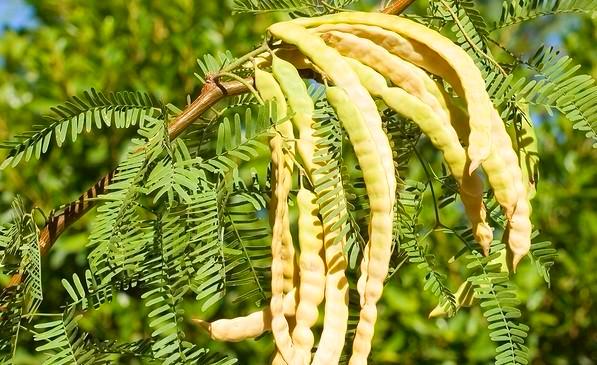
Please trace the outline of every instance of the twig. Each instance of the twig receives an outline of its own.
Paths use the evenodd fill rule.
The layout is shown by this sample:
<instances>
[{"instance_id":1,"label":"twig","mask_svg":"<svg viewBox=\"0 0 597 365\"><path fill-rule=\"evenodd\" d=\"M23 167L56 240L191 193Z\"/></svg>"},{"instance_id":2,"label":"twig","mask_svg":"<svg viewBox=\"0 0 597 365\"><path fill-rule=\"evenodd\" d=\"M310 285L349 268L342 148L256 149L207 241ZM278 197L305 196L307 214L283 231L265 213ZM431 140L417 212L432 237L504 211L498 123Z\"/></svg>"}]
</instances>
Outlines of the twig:
<instances>
[{"instance_id":1,"label":"twig","mask_svg":"<svg viewBox=\"0 0 597 365\"><path fill-rule=\"evenodd\" d=\"M430 189L432 196L432 198L434 205L435 221L434 228L441 227L445 226L441 223L440 217L439 210L436 203L437 201L432 179L428 170L426 164L424 160L416 148L414 150L415 154L421 165L427 178Z\"/></svg>"},{"instance_id":2,"label":"twig","mask_svg":"<svg viewBox=\"0 0 597 365\"><path fill-rule=\"evenodd\" d=\"M177 137L202 114L218 101L226 96L232 96L242 94L248 92L247 87L242 83L235 81L224 82L222 83L212 81L206 83L202 89L198 97L169 125L168 132L171 140ZM249 78L245 80L249 83L253 83L253 79Z\"/></svg>"},{"instance_id":3,"label":"twig","mask_svg":"<svg viewBox=\"0 0 597 365\"><path fill-rule=\"evenodd\" d=\"M391 14L398 14L402 12L416 0L396 0L381 11L382 13Z\"/></svg>"}]
</instances>

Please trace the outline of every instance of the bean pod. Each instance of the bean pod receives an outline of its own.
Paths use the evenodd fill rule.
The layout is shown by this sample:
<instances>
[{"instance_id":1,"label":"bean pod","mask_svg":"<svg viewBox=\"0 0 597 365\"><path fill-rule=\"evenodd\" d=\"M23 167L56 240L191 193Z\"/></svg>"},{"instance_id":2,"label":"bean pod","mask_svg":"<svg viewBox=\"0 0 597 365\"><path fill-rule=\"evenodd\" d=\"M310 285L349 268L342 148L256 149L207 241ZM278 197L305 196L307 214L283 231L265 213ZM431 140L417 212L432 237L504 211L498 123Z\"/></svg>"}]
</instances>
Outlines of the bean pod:
<instances>
[{"instance_id":1,"label":"bean pod","mask_svg":"<svg viewBox=\"0 0 597 365\"><path fill-rule=\"evenodd\" d=\"M417 60L425 59L427 61L418 65L424 67L438 59L443 59L450 69L444 70L435 68L429 72L436 72L441 77L452 83L456 91L461 90L466 99L469 111L471 132L469 138L469 144L468 153L471 160L470 171L474 170L489 156L491 143L491 112L492 104L486 91L483 77L473 61L464 50L456 45L450 40L435 31L415 22L402 17L379 13L351 12L345 12L310 18L299 18L291 21L294 23L305 27L314 27L324 24L334 24L338 23L359 24L378 26L401 35L406 39L418 42L419 49L423 49L427 55L434 53L435 57L422 57L411 52L405 52L399 55L407 61L417 64Z\"/></svg>"},{"instance_id":2,"label":"bean pod","mask_svg":"<svg viewBox=\"0 0 597 365\"><path fill-rule=\"evenodd\" d=\"M469 162L464 149L460 144L455 130L449 125L445 125L431 108L415 97L400 88L394 87L388 87L384 77L371 68L355 60L347 59L359 77L362 83L372 95L382 98L387 105L398 113L414 121L429 138L436 148L442 152L452 174L459 184L461 198L465 207L465 211L473 226L473 234L487 254L493 236L492 231L485 219L486 213L483 203L483 185L478 175L468 175L467 167Z\"/></svg>"},{"instance_id":3,"label":"bean pod","mask_svg":"<svg viewBox=\"0 0 597 365\"><path fill-rule=\"evenodd\" d=\"M270 302L270 307L272 315L272 332L277 345L277 349L288 364L295 364L295 355L291 337L289 324L284 315L283 304L284 293L290 291L294 285L294 257L290 258L289 252L294 253L290 233L287 201L291 183L292 173L289 166L292 162L284 154L283 145L284 141L282 136L275 131L273 136L270 140L270 148L272 155L272 173L275 177L274 194L270 210L274 212L274 218L271 247L272 255L271 273L272 277L271 286L272 296ZM255 83L258 91L264 100L271 100L276 102L278 116L285 116L286 112L285 108L286 102L277 82L272 75L259 69L255 69ZM291 133L291 125L286 131L287 135ZM280 109L284 109L284 114L280 114Z\"/></svg>"}]
</instances>

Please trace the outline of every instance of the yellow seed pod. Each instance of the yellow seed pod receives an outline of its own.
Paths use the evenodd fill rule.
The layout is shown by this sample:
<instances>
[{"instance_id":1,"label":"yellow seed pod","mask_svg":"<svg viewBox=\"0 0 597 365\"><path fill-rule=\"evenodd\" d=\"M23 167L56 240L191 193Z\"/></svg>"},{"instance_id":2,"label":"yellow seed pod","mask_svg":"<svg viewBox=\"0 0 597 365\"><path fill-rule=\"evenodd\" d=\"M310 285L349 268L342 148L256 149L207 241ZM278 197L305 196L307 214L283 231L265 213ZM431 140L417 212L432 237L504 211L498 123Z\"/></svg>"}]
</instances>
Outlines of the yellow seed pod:
<instances>
[{"instance_id":1,"label":"yellow seed pod","mask_svg":"<svg viewBox=\"0 0 597 365\"><path fill-rule=\"evenodd\" d=\"M255 81L256 87L262 98L267 101L275 101L277 115L279 119L283 119L287 114L287 104L284 95L274 77L269 73L257 68L255 71ZM284 292L287 293L295 286L295 279L297 268L294 258L294 248L290 231L289 218L287 215L283 219L284 228L282 245L283 245L282 255L285 263L284 268ZM294 153L295 148L293 143L289 143L284 159L280 162L282 166L285 184L283 187L284 192L290 191L292 179L291 178L293 169ZM275 128L277 132L272 139L279 138L281 143L283 139L289 141L295 140L291 121L285 121L277 124ZM277 199L274 193L270 202L270 221L273 220ZM272 190L276 190L277 179L273 177Z\"/></svg>"},{"instance_id":2,"label":"yellow seed pod","mask_svg":"<svg viewBox=\"0 0 597 365\"><path fill-rule=\"evenodd\" d=\"M271 330L271 321L272 317L270 307L268 306L245 316L223 319L210 322L194 318L193 322L199 325L203 329L208 332L213 340L227 342L237 342L257 337L261 335L265 332ZM284 296L283 309L285 317L294 317L298 300L298 292L294 289Z\"/></svg>"},{"instance_id":3,"label":"yellow seed pod","mask_svg":"<svg viewBox=\"0 0 597 365\"><path fill-rule=\"evenodd\" d=\"M426 104L430 106L442 121L449 125L449 116L438 98L439 91L434 81L422 70L416 66L391 53L367 38L361 38L352 34L332 30L325 33L321 34L322 39L328 44L338 50L342 55L356 60L374 69L390 80L393 84L403 89L418 98Z\"/></svg>"},{"instance_id":4,"label":"yellow seed pod","mask_svg":"<svg viewBox=\"0 0 597 365\"><path fill-rule=\"evenodd\" d=\"M319 208L316 202L317 198L312 192L302 186L297 196L299 215L298 221L300 254L299 269L300 279L299 300L296 312L296 325L292 333L292 338L296 348L297 354L303 364L309 364L311 359L311 349L314 344L314 336L311 328L318 320L318 305L324 300L325 286L325 264L320 254L323 248L323 231L322 224L318 216Z\"/></svg>"},{"instance_id":5,"label":"yellow seed pod","mask_svg":"<svg viewBox=\"0 0 597 365\"><path fill-rule=\"evenodd\" d=\"M468 153L471 160L470 171L475 169L489 156L491 143L491 112L492 104L486 91L483 77L473 61L464 50L437 32L423 25L402 17L379 13L353 12L344 12L319 17L295 19L289 22L306 27L315 27L325 24L335 24L339 23L373 25L397 33L407 40L417 42L416 46L403 48L399 56L447 80L461 96L465 97L469 113L471 133L469 137ZM396 48L396 52L400 52L400 48Z\"/></svg>"},{"instance_id":6,"label":"yellow seed pod","mask_svg":"<svg viewBox=\"0 0 597 365\"><path fill-rule=\"evenodd\" d=\"M290 326L283 312L283 301L284 293L290 291L295 285L293 280L297 277L294 273L296 266L294 260L294 249L290 232L287 201L291 184L292 172L291 168L292 158L287 158L284 153L282 132L289 136L292 132L292 126L289 122L285 127L285 131L275 134L270 140L270 146L272 157L273 174L276 178L270 211L274 211L274 219L271 244L272 256L271 270L272 274L271 287L272 294L270 305L272 316L272 331L277 347L285 361L290 363L295 358L295 354L290 333ZM279 109L284 109L284 116L286 102L283 94L274 77L269 73L256 68L255 73L255 83L258 91L264 100L274 100Z\"/></svg>"},{"instance_id":7,"label":"yellow seed pod","mask_svg":"<svg viewBox=\"0 0 597 365\"><path fill-rule=\"evenodd\" d=\"M346 58L359 77L362 83L372 95L382 98L387 105L398 113L414 121L429 138L436 148L442 152L449 168L459 185L461 198L467 215L472 224L475 237L487 255L493 236L492 231L486 221L486 213L483 203L483 183L477 174L468 175L468 160L465 150L460 144L455 130L448 124L443 123L433 109L414 96L397 87L388 87L384 77L371 68L355 60Z\"/></svg>"},{"instance_id":8,"label":"yellow seed pod","mask_svg":"<svg viewBox=\"0 0 597 365\"><path fill-rule=\"evenodd\" d=\"M358 131L352 126L352 132L360 136L368 135L368 146L373 150L360 153L363 160L359 159L360 167L380 168L379 174L372 175L363 171L366 178L373 179L365 182L369 193L372 211L370 228L370 249L366 250L365 255L369 254L370 261L377 264L369 264L364 273L369 275L373 274L373 279L368 281L365 291L372 294L364 296L364 301L368 306L364 314L369 313L381 294L380 279L382 284L387 272L387 265L383 265L384 260L389 260L389 255L386 251L386 246L391 247L391 220L395 188L396 184L391 149L387 138L381 127L381 119L372 98L360 84L358 78L338 53L327 45L318 37L310 33L302 27L286 23L279 23L271 26L269 30L272 35L286 43L295 46L317 66L332 81L339 87L337 92L328 93L328 100L335 99L344 111L349 103L341 102L343 92L354 105L350 112L357 114L350 119L358 118L360 122ZM314 360L315 364L337 363L343 343L343 336L336 332L327 331L324 322L324 331ZM369 336L368 329L376 319L369 315L363 323L367 330L357 331L357 343L366 342ZM358 348L359 357L368 356ZM335 344L333 348L321 346L324 344ZM343 122L350 136L349 127ZM358 143L353 142L356 151ZM346 325L340 327L345 332ZM346 116L339 118L346 121ZM326 314L328 312L326 299ZM328 294L326 286L326 298Z\"/></svg>"},{"instance_id":9,"label":"yellow seed pod","mask_svg":"<svg viewBox=\"0 0 597 365\"><path fill-rule=\"evenodd\" d=\"M376 152L368 128L364 125L362 117L353 101L343 89L338 87L327 87L327 95L330 105L335 109L339 119L347 131L363 173L370 204L370 228L369 257L367 271L367 279L363 294L364 298L356 330L352 354L349 364L356 364L365 363L371 349L371 342L377 315L376 303L380 299L383 289L383 283L388 273L389 262L391 254L393 209L389 192L384 180L383 166L380 162L380 157Z\"/></svg>"}]
</instances>

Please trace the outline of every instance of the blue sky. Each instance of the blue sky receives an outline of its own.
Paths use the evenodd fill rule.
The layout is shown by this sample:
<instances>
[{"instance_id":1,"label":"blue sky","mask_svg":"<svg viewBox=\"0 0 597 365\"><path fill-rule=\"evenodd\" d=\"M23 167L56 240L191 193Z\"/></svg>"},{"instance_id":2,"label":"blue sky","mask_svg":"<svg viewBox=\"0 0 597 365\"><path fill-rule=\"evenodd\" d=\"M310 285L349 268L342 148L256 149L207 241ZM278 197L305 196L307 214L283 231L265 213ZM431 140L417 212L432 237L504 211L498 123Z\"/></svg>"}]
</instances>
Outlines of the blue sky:
<instances>
[{"instance_id":1,"label":"blue sky","mask_svg":"<svg viewBox=\"0 0 597 365\"><path fill-rule=\"evenodd\" d=\"M35 14L35 9L24 0L0 0L0 37L6 28L18 30L36 27L39 23Z\"/></svg>"}]
</instances>

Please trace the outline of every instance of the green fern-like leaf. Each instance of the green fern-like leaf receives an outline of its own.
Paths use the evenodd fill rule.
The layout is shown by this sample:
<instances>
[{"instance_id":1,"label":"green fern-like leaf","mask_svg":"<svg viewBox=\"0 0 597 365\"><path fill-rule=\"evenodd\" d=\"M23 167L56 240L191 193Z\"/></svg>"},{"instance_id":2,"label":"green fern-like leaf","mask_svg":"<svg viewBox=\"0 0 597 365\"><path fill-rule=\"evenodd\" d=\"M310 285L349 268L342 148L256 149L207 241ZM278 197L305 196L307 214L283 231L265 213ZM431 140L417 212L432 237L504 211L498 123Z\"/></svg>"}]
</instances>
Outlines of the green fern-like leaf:
<instances>
[{"instance_id":1,"label":"green fern-like leaf","mask_svg":"<svg viewBox=\"0 0 597 365\"><path fill-rule=\"evenodd\" d=\"M83 93L82 97L74 97L62 105L52 108L53 115L45 116L45 123L34 127L35 129L15 137L13 141L4 142L0 144L0 148L9 149L8 153L0 167L2 169L10 165L14 167L21 161L29 161L32 156L39 158L41 154L47 152L53 135L59 148L67 138L69 129L72 142L75 142L78 136L84 130L88 132L94 127L99 129L103 126L113 125L117 128L127 128L143 121L145 117L154 115L156 110L153 102L148 94L125 92L112 93L107 96L93 89Z\"/></svg>"},{"instance_id":2,"label":"green fern-like leaf","mask_svg":"<svg viewBox=\"0 0 597 365\"><path fill-rule=\"evenodd\" d=\"M122 274L129 277L140 272L144 259L146 243L150 240L152 229L144 221L138 213L139 205L139 200L144 190L142 184L149 169L159 157L168 141L163 121L151 119L147 119L145 124L138 132L145 138L136 140L128 156L119 166L113 180L108 187L106 194L99 196L97 200L106 201L98 209L98 214L93 225L89 244L92 248L89 258L91 269L100 284L111 281L114 277Z\"/></svg>"},{"instance_id":3,"label":"green fern-like leaf","mask_svg":"<svg viewBox=\"0 0 597 365\"><path fill-rule=\"evenodd\" d=\"M246 199L244 194L235 194L226 204L225 220L226 226L224 238L226 244L224 248L226 277L226 285L229 289L236 288L239 292L236 302L261 302L268 298L270 278L271 248L270 249L271 233L268 221L257 216L258 212L265 212L265 200ZM253 203L258 202L257 208Z\"/></svg>"},{"instance_id":4,"label":"green fern-like leaf","mask_svg":"<svg viewBox=\"0 0 597 365\"><path fill-rule=\"evenodd\" d=\"M430 7L433 16L439 16L449 22L453 23L451 30L456 36L456 43L470 55L480 69L482 73L485 73L487 67L495 67L496 64L489 50L487 43L488 35L487 24L478 10L473 0L461 0L457 1L439 0L435 5Z\"/></svg>"},{"instance_id":5,"label":"green fern-like leaf","mask_svg":"<svg viewBox=\"0 0 597 365\"><path fill-rule=\"evenodd\" d=\"M357 0L326 0L322 1L310 0L235 0L233 8L233 11L237 13L260 13L278 11L288 12L300 16L316 16L340 11L344 8L355 2Z\"/></svg>"},{"instance_id":6,"label":"green fern-like leaf","mask_svg":"<svg viewBox=\"0 0 597 365\"><path fill-rule=\"evenodd\" d=\"M43 365L81 364L87 365L96 364L105 364L108 359L108 355L99 353L89 343L88 334L79 330L77 322L83 316L77 313L74 307L68 307L58 320L38 324L34 326L39 332L34 336L35 340L44 343L35 349L39 352L43 352L49 356L43 363Z\"/></svg>"},{"instance_id":7,"label":"green fern-like leaf","mask_svg":"<svg viewBox=\"0 0 597 365\"><path fill-rule=\"evenodd\" d=\"M235 59L230 51L227 51L216 56L209 54L205 54L202 59L197 59L197 63L202 73L195 73L195 76L200 80L202 84L205 84L207 79L211 76L215 75L222 70L222 68L231 63Z\"/></svg>"},{"instance_id":8,"label":"green fern-like leaf","mask_svg":"<svg viewBox=\"0 0 597 365\"><path fill-rule=\"evenodd\" d=\"M43 298L41 283L41 273L39 263L39 252L35 225L29 213L25 212L22 200L18 197L12 202L13 218L10 224L0 227L0 274L8 276L18 275L23 281L20 285L3 287L0 293L0 361L10 363L15 354L21 330L26 319L30 320L41 302Z\"/></svg>"},{"instance_id":9,"label":"green fern-like leaf","mask_svg":"<svg viewBox=\"0 0 597 365\"><path fill-rule=\"evenodd\" d=\"M495 29L498 29L538 18L538 17L568 13L585 13L589 15L595 14L597 10L597 3L592 0L527 0L509 1L503 1L500 19L495 26Z\"/></svg>"},{"instance_id":10,"label":"green fern-like leaf","mask_svg":"<svg viewBox=\"0 0 597 365\"><path fill-rule=\"evenodd\" d=\"M154 202L157 202L162 196L166 195L169 203L174 205L175 197L179 197L181 202L190 203L193 192L197 190L199 185L199 181L206 179L205 172L193 166L193 159L188 149L182 140L172 141L170 153L153 166L145 184L146 188L145 193L149 195L154 193Z\"/></svg>"},{"instance_id":11,"label":"green fern-like leaf","mask_svg":"<svg viewBox=\"0 0 597 365\"><path fill-rule=\"evenodd\" d=\"M516 289L509 279L508 272L504 270L506 257L504 245L496 241L492 246L491 253L488 257L483 257L479 252L475 251L467 257L467 267L472 273L468 280L474 285L474 297L480 300L480 305L483 310L483 314L489 325L491 340L497 344L495 359L495 364L501 364L524 365L528 364L528 349L524 344L530 327L518 320L521 316L521 311L516 307L521 303L516 294Z\"/></svg>"},{"instance_id":12,"label":"green fern-like leaf","mask_svg":"<svg viewBox=\"0 0 597 365\"><path fill-rule=\"evenodd\" d=\"M183 334L180 327L181 321L177 307L181 297L173 284L176 280L171 280L170 275L178 266L178 261L184 249L184 245L188 244L185 232L185 222L179 219L178 214L172 214L167 211L162 214L160 212L154 223L153 243L150 249L152 256L148 258L147 265L153 268L150 276L144 278L146 290L142 296L146 305L150 310L148 317L150 326L153 330L151 335L154 340L152 347L153 358L162 360L164 364L171 364L186 363L187 350L183 344Z\"/></svg>"},{"instance_id":13,"label":"green fern-like leaf","mask_svg":"<svg viewBox=\"0 0 597 365\"><path fill-rule=\"evenodd\" d=\"M22 311L24 313L32 314L36 312L43 299L41 261L41 255L38 240L38 230L31 212L26 212L24 206L23 201L18 197L12 202L13 214L13 222L0 230L0 273L7 275L18 275L21 279L19 293L24 297L20 298L14 297L14 301L18 299L23 306ZM13 293L12 288L8 288L4 290Z\"/></svg>"},{"instance_id":14,"label":"green fern-like leaf","mask_svg":"<svg viewBox=\"0 0 597 365\"><path fill-rule=\"evenodd\" d=\"M90 270L85 270L85 281L82 281L77 274L72 274L72 282L62 278L62 284L72 301L69 305L78 308L79 310L86 311L91 308L97 309L100 305L112 301L114 289L118 287L118 283L116 282L107 283L100 286Z\"/></svg>"},{"instance_id":15,"label":"green fern-like leaf","mask_svg":"<svg viewBox=\"0 0 597 365\"><path fill-rule=\"evenodd\" d=\"M258 108L256 112L251 108L245 108L244 115L238 114L234 114L232 120L226 116L219 125L217 133L215 151L215 156L198 160L198 167L215 174L224 175L235 174L238 170L240 164L254 159L269 149L266 143L266 138L271 135L271 120L273 115L275 115L275 108L270 108L273 104L268 104Z\"/></svg>"},{"instance_id":16,"label":"green fern-like leaf","mask_svg":"<svg viewBox=\"0 0 597 365\"><path fill-rule=\"evenodd\" d=\"M195 299L203 302L202 310L205 310L222 298L225 292L225 285L226 277L224 268L225 262L223 248L221 221L223 213L218 199L218 195L215 189L204 184L201 191L192 196L192 202L187 209L187 220L190 244L193 249L189 259L191 263L190 274L190 288L196 295Z\"/></svg>"},{"instance_id":17,"label":"green fern-like leaf","mask_svg":"<svg viewBox=\"0 0 597 365\"><path fill-rule=\"evenodd\" d=\"M553 48L541 47L527 63L528 67L535 71L534 79L528 84L533 84L532 89L527 85L528 92L526 98L532 102L545 106L553 106L572 122L574 129L584 132L586 137L593 140L593 147L597 149L597 115L594 111L597 107L597 86L594 78L589 75L574 75L580 66L574 64L572 59L567 56L560 56L558 51Z\"/></svg>"},{"instance_id":18,"label":"green fern-like leaf","mask_svg":"<svg viewBox=\"0 0 597 365\"><path fill-rule=\"evenodd\" d=\"M24 316L26 307L25 298L25 290L23 286L15 286L17 287L4 288L0 294L0 307L2 310L0 313L0 363L10 363L14 356L17 348L21 329L25 320Z\"/></svg>"},{"instance_id":19,"label":"green fern-like leaf","mask_svg":"<svg viewBox=\"0 0 597 365\"><path fill-rule=\"evenodd\" d=\"M382 118L386 132L392 145L392 150L396 152L396 156L394 157L398 178L406 175L409 162L414 152L415 147L421 136L421 132L418 126L414 123L404 119L390 109L385 109L382 114Z\"/></svg>"},{"instance_id":20,"label":"green fern-like leaf","mask_svg":"<svg viewBox=\"0 0 597 365\"><path fill-rule=\"evenodd\" d=\"M188 239L190 235L187 231L187 223L184 218L187 213L187 209L182 207L176 208L166 207L166 211L158 212L158 216L154 223L154 238L151 249L152 255L147 261L147 267L151 267L151 272L144 276L144 282L143 286L146 290L142 297L151 311L148 316L150 321L149 325L153 329L151 350L154 359L160 359L162 364L194 364L198 363L215 364L224 364L235 363L234 359L217 354L209 354L207 349L199 347L184 340L185 336L182 326L183 313L180 306L182 300L190 287L190 272L187 263L188 254L194 249L190 246L195 242Z\"/></svg>"},{"instance_id":21,"label":"green fern-like leaf","mask_svg":"<svg viewBox=\"0 0 597 365\"><path fill-rule=\"evenodd\" d=\"M542 241L538 242L537 239L539 233L536 230L533 234L533 240L531 244L531 248L529 254L535 265L538 274L543 277L543 278L549 287L551 284L550 269L555 263L555 259L557 256L557 250L552 246L552 242L548 241Z\"/></svg>"},{"instance_id":22,"label":"green fern-like leaf","mask_svg":"<svg viewBox=\"0 0 597 365\"><path fill-rule=\"evenodd\" d=\"M422 199L425 188L425 184L410 181L406 181L404 189L399 193L395 223L395 229L399 234L399 248L406 253L409 262L416 265L419 270L423 271L424 275L424 290L428 290L438 298L440 306L445 307L450 316L456 312L456 301L453 294L447 286L445 282L445 276L434 268L434 256L426 253L424 248L419 244L419 235L417 230L418 218L422 209Z\"/></svg>"},{"instance_id":23,"label":"green fern-like leaf","mask_svg":"<svg viewBox=\"0 0 597 365\"><path fill-rule=\"evenodd\" d=\"M27 232L24 237L20 248L22 252L21 266L23 267L24 283L26 294L29 301L27 312L32 313L36 312L43 299L41 261L40 247L38 241L37 229L32 219L28 223Z\"/></svg>"},{"instance_id":24,"label":"green fern-like leaf","mask_svg":"<svg viewBox=\"0 0 597 365\"><path fill-rule=\"evenodd\" d=\"M345 252L348 257L348 266L353 269L357 266L358 257L362 256L362 252L365 242L360 233L355 210L351 208L347 198L348 170L344 169L343 148L343 143L346 138L345 134L334 110L324 96L325 89L320 85L313 84L309 86L309 91L315 103L315 110L313 127L314 149L313 162L320 166L314 171L315 180L311 182L316 195L320 213L324 224L335 221L332 227L335 243L345 240Z\"/></svg>"}]
</instances>

